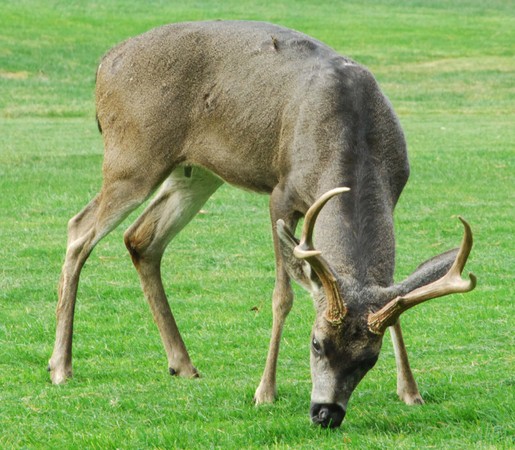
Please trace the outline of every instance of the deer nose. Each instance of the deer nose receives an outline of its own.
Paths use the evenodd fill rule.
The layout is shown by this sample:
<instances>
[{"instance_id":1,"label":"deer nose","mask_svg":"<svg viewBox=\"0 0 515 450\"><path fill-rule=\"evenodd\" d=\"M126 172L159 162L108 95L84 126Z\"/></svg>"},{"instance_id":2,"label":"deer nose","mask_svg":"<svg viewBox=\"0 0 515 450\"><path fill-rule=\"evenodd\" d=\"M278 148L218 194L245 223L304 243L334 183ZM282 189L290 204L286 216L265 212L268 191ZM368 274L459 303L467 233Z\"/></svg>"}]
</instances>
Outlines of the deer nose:
<instances>
[{"instance_id":1,"label":"deer nose","mask_svg":"<svg viewBox=\"0 0 515 450\"><path fill-rule=\"evenodd\" d=\"M329 427L332 428L336 428L340 426L345 416L346 412L342 406L338 404L323 404L311 403L310 411L311 419L314 424L320 425L325 428Z\"/></svg>"}]
</instances>

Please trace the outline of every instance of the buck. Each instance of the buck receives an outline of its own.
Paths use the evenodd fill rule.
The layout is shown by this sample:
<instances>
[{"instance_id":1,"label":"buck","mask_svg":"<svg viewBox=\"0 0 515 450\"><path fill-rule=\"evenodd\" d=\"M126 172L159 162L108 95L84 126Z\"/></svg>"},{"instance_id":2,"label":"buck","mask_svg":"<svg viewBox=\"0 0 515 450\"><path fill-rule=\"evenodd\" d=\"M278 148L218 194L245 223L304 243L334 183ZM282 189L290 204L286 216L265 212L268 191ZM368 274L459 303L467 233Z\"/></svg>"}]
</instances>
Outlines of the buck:
<instances>
[{"instance_id":1,"label":"buck","mask_svg":"<svg viewBox=\"0 0 515 450\"><path fill-rule=\"evenodd\" d=\"M216 21L175 24L157 28L114 47L102 60L97 72L96 95L97 120L104 139L103 185L99 194L69 222L67 250L60 280L55 347L48 366L53 384L64 383L72 374L72 341L74 308L81 269L96 244L160 187L152 201L123 236L164 344L170 374L185 377L198 377L177 327L164 290L160 270L163 251L223 182L258 193L269 193L276 266L271 339L263 375L255 393L255 404L272 402L276 396L276 370L281 332L293 302L291 278L312 293L316 314L311 336L311 364L312 388L310 414L313 422L324 427L339 427L346 413L348 399L362 378L376 363L386 329L390 328L396 357L398 396L407 404L423 403L409 365L398 318L404 311L431 298L473 290L477 279L460 277L473 243L470 227L463 219L464 237L461 246L425 262L405 281L394 284L394 240L393 211L409 174L405 139L397 117L368 70L316 40L298 32L270 24L253 22ZM297 224L304 215L300 241L294 235Z\"/></svg>"}]
</instances>

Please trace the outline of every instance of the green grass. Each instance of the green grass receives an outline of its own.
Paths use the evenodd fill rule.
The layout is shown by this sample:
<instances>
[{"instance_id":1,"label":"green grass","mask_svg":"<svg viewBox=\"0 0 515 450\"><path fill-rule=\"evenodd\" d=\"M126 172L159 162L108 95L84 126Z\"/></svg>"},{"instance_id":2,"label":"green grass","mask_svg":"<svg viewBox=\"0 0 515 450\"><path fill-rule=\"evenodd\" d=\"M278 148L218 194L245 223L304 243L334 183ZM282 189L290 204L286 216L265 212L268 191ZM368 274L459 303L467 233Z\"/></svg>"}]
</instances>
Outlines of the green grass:
<instances>
[{"instance_id":1,"label":"green grass","mask_svg":"<svg viewBox=\"0 0 515 450\"><path fill-rule=\"evenodd\" d=\"M3 0L0 15L0 448L342 448L514 448L514 250L513 246L515 134L515 14L512 1L347 1L181 2ZM51 386L45 368L52 349L55 323L56 286L64 253L66 222L99 190L102 143L95 124L93 94L96 66L102 54L117 42L163 23L214 18L242 18L280 23L309 33L371 68L399 114L410 146L412 176L396 211L398 251L397 279L403 279L420 261L458 244L462 232L456 217L459 213L471 222L477 240L468 266L480 280L475 292L435 300L406 313L403 323L413 368L427 405L411 408L396 400L394 358L387 338L380 360L352 396L346 420L340 430L329 431L311 427L308 416L310 389L308 342L314 312L309 298L301 290L286 326L279 366L279 399L275 405L255 408L250 401L264 365L271 321L270 300L274 271L266 199L225 186L215 194L199 217L170 245L162 270L175 314L191 355L204 378L194 381L169 378L159 337L122 241L124 225L99 244L82 273L76 317L73 380L63 387Z\"/></svg>"}]
</instances>

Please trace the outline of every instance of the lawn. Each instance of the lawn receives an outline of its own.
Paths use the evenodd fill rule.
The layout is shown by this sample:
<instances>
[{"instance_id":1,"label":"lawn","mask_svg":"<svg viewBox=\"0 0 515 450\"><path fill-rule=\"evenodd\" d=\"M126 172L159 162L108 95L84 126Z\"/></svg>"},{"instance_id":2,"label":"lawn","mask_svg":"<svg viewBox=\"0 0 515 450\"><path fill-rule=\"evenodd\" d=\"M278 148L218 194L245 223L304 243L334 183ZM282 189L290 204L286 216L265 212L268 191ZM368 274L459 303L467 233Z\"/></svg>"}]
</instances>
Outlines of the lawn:
<instances>
[{"instance_id":1,"label":"lawn","mask_svg":"<svg viewBox=\"0 0 515 450\"><path fill-rule=\"evenodd\" d=\"M514 448L514 303L515 35L515 12L512 2L500 0L325 1L147 1L70 1L2 0L0 14L0 448L90 449L171 448L501 448ZM354 393L342 428L328 431L311 426L308 415L311 384L309 372L309 336L314 313L311 300L300 288L285 330L278 370L279 400L273 405L256 408L251 401L264 365L271 323L270 299L275 272L266 198L224 186L207 202L205 209L169 247L162 270L173 310L192 357L203 378L195 381L170 378L162 345L121 236L135 214L97 246L83 271L76 313L73 380L63 386L51 386L46 367L54 342L56 289L66 244L66 222L98 191L101 182L102 140L96 128L93 94L96 67L103 53L118 42L163 23L217 18L263 20L278 23L310 34L370 68L395 107L408 138L412 174L395 213L398 252L396 278L403 279L422 261L458 244L462 233L457 214L471 222L476 242L467 267L478 276L478 287L471 293L434 300L409 311L403 318L404 332L415 376L426 403L423 407L407 407L395 396L395 364L388 336L379 361Z\"/></svg>"}]
</instances>

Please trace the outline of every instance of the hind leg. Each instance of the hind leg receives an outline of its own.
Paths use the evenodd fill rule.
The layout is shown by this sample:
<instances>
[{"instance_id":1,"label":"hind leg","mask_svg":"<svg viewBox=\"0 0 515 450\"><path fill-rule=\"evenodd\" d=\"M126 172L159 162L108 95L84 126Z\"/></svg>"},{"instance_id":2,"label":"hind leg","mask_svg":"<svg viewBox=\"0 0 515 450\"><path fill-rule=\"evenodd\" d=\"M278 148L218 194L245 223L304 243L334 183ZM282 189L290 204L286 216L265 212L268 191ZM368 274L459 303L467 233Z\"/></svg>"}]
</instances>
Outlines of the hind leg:
<instances>
[{"instance_id":1,"label":"hind leg","mask_svg":"<svg viewBox=\"0 0 515 450\"><path fill-rule=\"evenodd\" d=\"M223 182L208 171L194 167L191 172L183 168L177 168L165 182L156 197L134 224L126 231L124 239L140 278L141 285L154 317L167 355L169 371L173 375L188 377L198 377L197 371L192 364L169 305L163 286L160 267L163 253L170 240L182 230L197 213L207 200Z\"/></svg>"},{"instance_id":2,"label":"hind leg","mask_svg":"<svg viewBox=\"0 0 515 450\"><path fill-rule=\"evenodd\" d=\"M140 189L133 190L127 185L127 181L104 183L101 193L94 198L82 211L68 222L68 241L65 259L60 278L58 293L56 337L53 352L49 362L48 369L51 375L51 379L54 384L61 384L72 375L72 339L74 314L78 285L81 271L83 266L96 244L113 229L134 209L143 202L152 189L149 185L144 192Z\"/></svg>"},{"instance_id":3,"label":"hind leg","mask_svg":"<svg viewBox=\"0 0 515 450\"><path fill-rule=\"evenodd\" d=\"M94 245L94 231L100 196L98 194L83 210L68 222L68 242L65 260L61 274L58 291L58 302L56 312L57 325L56 330L56 337L53 352L49 362L48 369L51 374L51 379L54 384L61 384L68 378L72 376L72 339L75 302L81 268L86 260Z\"/></svg>"}]
</instances>

